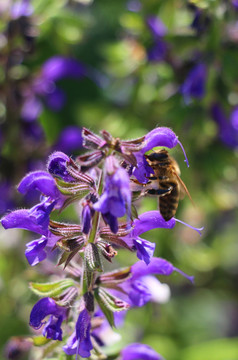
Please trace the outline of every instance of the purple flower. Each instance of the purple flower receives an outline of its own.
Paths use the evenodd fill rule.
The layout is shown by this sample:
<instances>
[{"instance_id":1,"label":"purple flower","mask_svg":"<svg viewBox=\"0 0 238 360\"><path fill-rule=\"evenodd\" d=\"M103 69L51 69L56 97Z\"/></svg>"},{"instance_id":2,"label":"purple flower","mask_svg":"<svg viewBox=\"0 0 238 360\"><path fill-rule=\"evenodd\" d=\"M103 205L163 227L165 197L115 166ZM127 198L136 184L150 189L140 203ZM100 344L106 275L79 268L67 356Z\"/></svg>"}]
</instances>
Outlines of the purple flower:
<instances>
[{"instance_id":1,"label":"purple flower","mask_svg":"<svg viewBox=\"0 0 238 360\"><path fill-rule=\"evenodd\" d=\"M85 75L86 75L86 71L85 66L76 60L71 58L68 58L60 56L54 56L52 57L46 61L42 67L42 78L46 80L47 81L52 81L54 82L59 80L63 78L80 78Z\"/></svg>"},{"instance_id":2,"label":"purple flower","mask_svg":"<svg viewBox=\"0 0 238 360\"><path fill-rule=\"evenodd\" d=\"M193 281L193 277L186 274L179 269L175 267L169 262L164 259L160 258L152 258L148 265L143 261L139 261L133 265L132 264L131 271L132 277L121 285L123 291L128 294L129 299L129 303L135 306L144 306L147 302L152 300L156 301L160 301L160 297L156 296L156 291L161 291L161 283L157 281L158 280L150 275L158 275L169 276L175 271L186 277L188 280ZM166 296L168 299L168 294Z\"/></svg>"},{"instance_id":3,"label":"purple flower","mask_svg":"<svg viewBox=\"0 0 238 360\"><path fill-rule=\"evenodd\" d=\"M23 16L29 17L28 16L32 15L33 11L33 8L29 0L21 0L14 3L11 8L11 18L15 20Z\"/></svg>"},{"instance_id":4,"label":"purple flower","mask_svg":"<svg viewBox=\"0 0 238 360\"><path fill-rule=\"evenodd\" d=\"M126 236L122 238L129 246L136 249L137 253L137 257L142 260L147 264L150 262L154 252L155 244L141 238L138 236L144 233L155 228L165 228L172 229L175 225L175 219L172 219L166 222L158 211L151 211L141 214L139 218L134 220L132 225L133 227L132 231Z\"/></svg>"},{"instance_id":5,"label":"purple flower","mask_svg":"<svg viewBox=\"0 0 238 360\"><path fill-rule=\"evenodd\" d=\"M62 131L56 144L54 148L59 150L65 153L70 155L73 151L78 150L82 148L82 129L76 126L68 126Z\"/></svg>"},{"instance_id":6,"label":"purple flower","mask_svg":"<svg viewBox=\"0 0 238 360\"><path fill-rule=\"evenodd\" d=\"M87 74L85 67L81 63L74 59L60 56L54 56L49 59L43 64L41 74L36 78L25 92L25 97L22 108L21 115L25 121L35 121L41 113L43 108L42 100L44 99L48 107L49 107L54 111L59 111L63 106L65 102L65 95L63 91L57 87L56 82L63 78L67 78L80 79Z\"/></svg>"},{"instance_id":7,"label":"purple flower","mask_svg":"<svg viewBox=\"0 0 238 360\"><path fill-rule=\"evenodd\" d=\"M92 226L92 218L95 212L95 211L90 204L91 203L86 201L85 204L82 204L83 208L82 213L82 231L84 234L88 234Z\"/></svg>"},{"instance_id":8,"label":"purple flower","mask_svg":"<svg viewBox=\"0 0 238 360\"><path fill-rule=\"evenodd\" d=\"M206 84L207 76L207 69L205 64L201 63L192 68L192 70L188 73L187 77L181 87L181 92L184 98L184 100L186 104L190 103L192 97L193 98L201 99L204 97L205 93Z\"/></svg>"},{"instance_id":9,"label":"purple flower","mask_svg":"<svg viewBox=\"0 0 238 360\"><path fill-rule=\"evenodd\" d=\"M57 151L53 153L49 156L49 157L47 165L47 169L51 175L52 174L53 176L60 177L66 181L71 181L72 179L67 170L67 162L69 162L70 158L65 154L63 152L59 152Z\"/></svg>"},{"instance_id":10,"label":"purple flower","mask_svg":"<svg viewBox=\"0 0 238 360\"><path fill-rule=\"evenodd\" d=\"M35 171L28 173L21 181L18 186L18 191L23 194L25 194L29 192L38 191L46 196L52 198L50 199L55 200L60 197L60 193L56 185L56 183L53 177L48 173L44 171Z\"/></svg>"},{"instance_id":11,"label":"purple flower","mask_svg":"<svg viewBox=\"0 0 238 360\"><path fill-rule=\"evenodd\" d=\"M229 119L228 119L223 110L219 104L214 104L212 107L211 111L213 119L214 119L218 126L219 132L219 136L222 142L229 147L233 148L237 148L238 146L238 107L235 107L231 113Z\"/></svg>"},{"instance_id":12,"label":"purple flower","mask_svg":"<svg viewBox=\"0 0 238 360\"><path fill-rule=\"evenodd\" d=\"M149 16L146 21L147 25L149 28L151 32L154 37L161 37L165 36L167 32L167 28L166 27L163 23L158 17L154 16Z\"/></svg>"},{"instance_id":13,"label":"purple flower","mask_svg":"<svg viewBox=\"0 0 238 360\"><path fill-rule=\"evenodd\" d=\"M93 348L93 346L90 338L91 322L91 318L87 310L85 308L84 310L80 312L76 325L76 331L71 335L63 349L66 354L69 355L79 354L81 357L86 358L90 357L90 353Z\"/></svg>"},{"instance_id":14,"label":"purple flower","mask_svg":"<svg viewBox=\"0 0 238 360\"><path fill-rule=\"evenodd\" d=\"M154 173L152 168L148 164L146 160L144 155L147 151L151 150L155 147L161 146L164 147L172 148L179 144L183 151L187 165L189 166L188 160L184 149L181 143L175 133L170 129L166 127L158 127L149 132L145 137L145 145L143 149L135 153L134 154L137 160L137 167L133 170L133 174L137 179L141 183L147 183L149 175Z\"/></svg>"},{"instance_id":15,"label":"purple flower","mask_svg":"<svg viewBox=\"0 0 238 360\"><path fill-rule=\"evenodd\" d=\"M238 10L238 0L232 0L232 5L236 8L234 9Z\"/></svg>"},{"instance_id":16,"label":"purple flower","mask_svg":"<svg viewBox=\"0 0 238 360\"><path fill-rule=\"evenodd\" d=\"M27 230L35 232L42 235L47 236L48 232L49 218L50 214L54 207L55 202L48 202L48 199L44 199L42 202L29 209L16 210L8 214L1 219L2 224L5 229L14 228L18 228Z\"/></svg>"},{"instance_id":17,"label":"purple flower","mask_svg":"<svg viewBox=\"0 0 238 360\"><path fill-rule=\"evenodd\" d=\"M116 160L112 155L106 159L106 167L107 175L106 175L104 192L98 201L94 205L94 209L101 212L104 216L104 218L109 225L112 231L115 233L117 232L117 218L125 215L130 213L131 201L130 182L129 177L125 169L121 168Z\"/></svg>"},{"instance_id":18,"label":"purple flower","mask_svg":"<svg viewBox=\"0 0 238 360\"><path fill-rule=\"evenodd\" d=\"M165 59L168 50L166 42L163 39L167 32L167 28L159 18L155 16L151 16L147 18L146 22L154 38L152 47L148 50L148 60L152 62L159 62Z\"/></svg>"},{"instance_id":19,"label":"purple flower","mask_svg":"<svg viewBox=\"0 0 238 360\"><path fill-rule=\"evenodd\" d=\"M168 47L165 41L161 39L157 39L154 43L152 47L150 48L149 49L147 53L148 59L151 62L160 62L164 60L166 56L168 49Z\"/></svg>"},{"instance_id":20,"label":"purple flower","mask_svg":"<svg viewBox=\"0 0 238 360\"><path fill-rule=\"evenodd\" d=\"M137 343L132 343L124 348L121 352L121 360L139 360L137 359L146 360L162 360L162 357L150 347L148 345Z\"/></svg>"},{"instance_id":21,"label":"purple flower","mask_svg":"<svg viewBox=\"0 0 238 360\"><path fill-rule=\"evenodd\" d=\"M25 255L28 261L31 266L34 266L45 259L47 255L45 251L44 250L47 244L47 238L44 236L43 235L40 239L34 240L26 244L27 250L26 248Z\"/></svg>"},{"instance_id":22,"label":"purple flower","mask_svg":"<svg viewBox=\"0 0 238 360\"><path fill-rule=\"evenodd\" d=\"M31 312L30 317L30 323L29 321L30 326L37 330L44 324L43 320L49 315L51 315L50 319L46 325L43 330L43 335L50 339L57 340L62 340L62 333L61 326L62 322L66 317L67 308L62 307L57 305L53 299L46 297L47 298L40 299L34 306Z\"/></svg>"},{"instance_id":23,"label":"purple flower","mask_svg":"<svg viewBox=\"0 0 238 360\"><path fill-rule=\"evenodd\" d=\"M50 339L62 341L62 332L61 325L63 321L63 316L55 317L52 314L44 328L42 333L45 337Z\"/></svg>"},{"instance_id":24,"label":"purple flower","mask_svg":"<svg viewBox=\"0 0 238 360\"><path fill-rule=\"evenodd\" d=\"M21 111L21 117L27 122L32 122L36 120L39 116L43 110L43 106L40 100L33 94L28 97L27 97L24 102Z\"/></svg>"}]
</instances>

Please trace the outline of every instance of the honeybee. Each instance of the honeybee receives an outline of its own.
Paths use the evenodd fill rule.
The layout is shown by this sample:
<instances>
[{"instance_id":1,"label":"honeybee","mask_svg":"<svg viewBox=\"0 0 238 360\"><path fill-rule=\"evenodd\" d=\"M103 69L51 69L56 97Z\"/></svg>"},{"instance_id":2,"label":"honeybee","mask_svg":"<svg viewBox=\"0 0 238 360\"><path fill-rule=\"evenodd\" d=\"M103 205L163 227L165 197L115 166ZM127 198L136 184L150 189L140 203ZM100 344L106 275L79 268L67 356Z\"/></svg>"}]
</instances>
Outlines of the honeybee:
<instances>
[{"instance_id":1,"label":"honeybee","mask_svg":"<svg viewBox=\"0 0 238 360\"><path fill-rule=\"evenodd\" d=\"M180 177L180 171L179 167L177 163L169 154L167 150L162 149L145 156L147 162L150 167L154 170L154 174L149 176L148 182L145 186L145 193L159 196L159 209L161 214L165 221L169 221L173 217L175 216L178 207L179 201L180 196L184 193L188 195L191 201L193 202L186 186Z\"/></svg>"}]
</instances>

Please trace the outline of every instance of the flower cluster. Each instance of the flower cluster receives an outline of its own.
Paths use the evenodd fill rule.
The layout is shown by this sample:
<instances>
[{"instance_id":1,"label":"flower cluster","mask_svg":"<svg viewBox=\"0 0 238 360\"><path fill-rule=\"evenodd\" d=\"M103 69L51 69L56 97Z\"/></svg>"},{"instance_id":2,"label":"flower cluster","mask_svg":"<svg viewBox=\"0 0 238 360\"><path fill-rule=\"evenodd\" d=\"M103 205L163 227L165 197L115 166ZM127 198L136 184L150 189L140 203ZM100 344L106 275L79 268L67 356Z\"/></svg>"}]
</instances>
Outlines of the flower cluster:
<instances>
[{"instance_id":1,"label":"flower cluster","mask_svg":"<svg viewBox=\"0 0 238 360\"><path fill-rule=\"evenodd\" d=\"M35 171L26 175L18 186L19 193L25 194L37 191L40 193L40 202L31 208L13 211L2 218L1 223L5 229L18 228L29 230L41 236L26 245L25 255L30 265L34 266L43 261L57 247L61 253L58 264L63 266L67 274L55 282L30 284L31 290L42 298L32 308L30 316L30 326L34 329L42 328L42 335L49 340L58 340L63 342L63 350L68 355L79 355L85 359L93 355L96 359L101 356L106 342L103 334L106 326L116 326L118 314L122 314L130 308L144 306L148 301L164 302L169 296L169 287L159 282L155 275L169 276L174 272L178 272L192 282L194 277L188 276L165 259L153 257L155 244L140 237L143 233L156 228L172 229L178 220L174 218L166 221L158 210L152 210L135 216L135 195L133 191L133 183L145 188L149 176L153 174L153 170L146 161L145 153L159 146L173 148L180 143L175 133L170 128L158 127L141 138L125 141L114 137L104 129L99 136L87 129L83 129L83 146L90 151L74 159L62 152L56 151L49 158L46 171ZM103 258L110 263L120 248L136 253L139 261L129 267L103 273ZM152 360L161 359L160 355L146 345L138 344L130 344L116 356L124 360L141 358ZM71 204L77 205L79 224L55 221L55 214L61 212ZM50 217L54 211L54 220ZM160 289L165 286L165 293ZM200 229L194 229L200 233Z\"/></svg>"}]
</instances>

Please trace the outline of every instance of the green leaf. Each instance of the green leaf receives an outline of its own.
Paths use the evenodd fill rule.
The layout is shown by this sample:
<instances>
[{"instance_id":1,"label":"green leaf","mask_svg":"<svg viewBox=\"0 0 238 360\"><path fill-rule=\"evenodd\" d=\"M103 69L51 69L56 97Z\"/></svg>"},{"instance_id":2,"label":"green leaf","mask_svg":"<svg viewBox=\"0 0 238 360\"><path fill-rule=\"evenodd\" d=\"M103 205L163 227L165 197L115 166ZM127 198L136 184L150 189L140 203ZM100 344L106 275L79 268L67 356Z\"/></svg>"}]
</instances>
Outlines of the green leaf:
<instances>
[{"instance_id":1,"label":"green leaf","mask_svg":"<svg viewBox=\"0 0 238 360\"><path fill-rule=\"evenodd\" d=\"M71 279L65 279L60 281L51 283L30 283L30 287L33 292L39 296L47 296L56 297L62 295L65 290L70 287L75 285L74 281Z\"/></svg>"},{"instance_id":2,"label":"green leaf","mask_svg":"<svg viewBox=\"0 0 238 360\"><path fill-rule=\"evenodd\" d=\"M113 312L107 307L102 299L99 294L99 288L96 288L94 292L95 297L98 303L98 304L108 321L111 326L111 327L115 327L114 318Z\"/></svg>"},{"instance_id":3,"label":"green leaf","mask_svg":"<svg viewBox=\"0 0 238 360\"><path fill-rule=\"evenodd\" d=\"M95 289L95 297L101 309L109 322L111 326L115 326L114 323L114 319L113 312L116 312L126 310L130 307L130 305L122 300L112 295L100 287L99 287Z\"/></svg>"},{"instance_id":4,"label":"green leaf","mask_svg":"<svg viewBox=\"0 0 238 360\"><path fill-rule=\"evenodd\" d=\"M43 336L35 336L31 339L33 339L33 344L36 346L43 346L50 342L52 340L50 339L49 339Z\"/></svg>"}]
</instances>

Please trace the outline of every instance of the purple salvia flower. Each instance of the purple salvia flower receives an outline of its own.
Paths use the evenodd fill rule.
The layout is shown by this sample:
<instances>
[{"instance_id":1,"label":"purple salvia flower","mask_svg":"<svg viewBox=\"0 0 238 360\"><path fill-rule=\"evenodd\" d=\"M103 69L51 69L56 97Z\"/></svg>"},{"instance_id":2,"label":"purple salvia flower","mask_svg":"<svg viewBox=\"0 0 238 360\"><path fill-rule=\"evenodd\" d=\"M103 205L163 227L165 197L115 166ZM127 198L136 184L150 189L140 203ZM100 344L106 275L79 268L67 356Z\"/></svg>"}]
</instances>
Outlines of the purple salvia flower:
<instances>
[{"instance_id":1,"label":"purple salvia flower","mask_svg":"<svg viewBox=\"0 0 238 360\"><path fill-rule=\"evenodd\" d=\"M116 160L112 155L106 159L106 172L105 187L104 192L98 201L93 206L96 211L100 211L104 216L104 218L109 225L111 229L114 233L117 232L117 222L115 219L123 216L130 213L131 201L130 182L129 177L125 169L121 168Z\"/></svg>"},{"instance_id":2,"label":"purple salvia flower","mask_svg":"<svg viewBox=\"0 0 238 360\"><path fill-rule=\"evenodd\" d=\"M60 177L66 181L71 181L72 179L67 170L67 162L69 162L70 158L65 154L62 152L57 151L53 153L49 156L49 157L47 165L47 169L51 175L52 174L53 176Z\"/></svg>"},{"instance_id":3,"label":"purple salvia flower","mask_svg":"<svg viewBox=\"0 0 238 360\"><path fill-rule=\"evenodd\" d=\"M231 113L229 118L228 120L222 108L219 104L214 104L212 107L211 111L213 119L215 120L218 126L219 130L219 136L222 142L229 147L233 148L237 148L238 146L238 107L235 107Z\"/></svg>"},{"instance_id":4,"label":"purple salvia flower","mask_svg":"<svg viewBox=\"0 0 238 360\"><path fill-rule=\"evenodd\" d=\"M143 306L151 300L151 293L147 286L140 280L136 280L132 282L131 283L130 290L128 294L129 298L134 306L141 307Z\"/></svg>"},{"instance_id":5,"label":"purple salvia flower","mask_svg":"<svg viewBox=\"0 0 238 360\"><path fill-rule=\"evenodd\" d=\"M77 352L78 341L76 337L76 331L74 331L70 337L68 339L66 345L63 346L63 348L64 352L68 355L75 355Z\"/></svg>"},{"instance_id":6,"label":"purple salvia flower","mask_svg":"<svg viewBox=\"0 0 238 360\"><path fill-rule=\"evenodd\" d=\"M87 202L85 205L83 203L82 218L82 231L84 234L88 234L92 226L92 217L95 211L91 207Z\"/></svg>"},{"instance_id":7,"label":"purple salvia flower","mask_svg":"<svg viewBox=\"0 0 238 360\"><path fill-rule=\"evenodd\" d=\"M56 304L54 300L48 297L40 299L34 306L31 312L30 317L30 323L29 321L30 326L37 330L44 324L43 320L49 315L51 316L43 331L43 335L49 338L56 340L62 340L62 333L61 326L62 322L66 317L67 309Z\"/></svg>"},{"instance_id":8,"label":"purple salvia flower","mask_svg":"<svg viewBox=\"0 0 238 360\"><path fill-rule=\"evenodd\" d=\"M184 98L185 104L189 104L192 98L202 99L204 97L206 88L207 72L207 68L205 64L201 63L192 68L192 70L188 73L187 77L182 85L180 90Z\"/></svg>"},{"instance_id":9,"label":"purple salvia flower","mask_svg":"<svg viewBox=\"0 0 238 360\"><path fill-rule=\"evenodd\" d=\"M162 358L157 352L147 345L138 343L132 343L124 348L121 352L121 360L136 360L140 359L147 360L162 360Z\"/></svg>"},{"instance_id":10,"label":"purple salvia flower","mask_svg":"<svg viewBox=\"0 0 238 360\"><path fill-rule=\"evenodd\" d=\"M56 317L52 315L51 315L47 323L44 328L42 333L45 337L53 340L57 340L62 341L62 332L61 325L63 321L63 316Z\"/></svg>"},{"instance_id":11,"label":"purple salvia flower","mask_svg":"<svg viewBox=\"0 0 238 360\"><path fill-rule=\"evenodd\" d=\"M87 309L85 309L80 312L76 325L76 337L79 343L78 350L79 355L82 357L90 357L90 352L93 348L90 337L91 322L91 318Z\"/></svg>"},{"instance_id":12,"label":"purple salvia flower","mask_svg":"<svg viewBox=\"0 0 238 360\"><path fill-rule=\"evenodd\" d=\"M160 258L153 258L148 266L143 261L139 261L133 265L132 265L131 269L132 275L131 281L138 279L144 276L153 274L160 275L168 276L172 274L174 271L178 272L192 282L193 282L193 276L189 276L177 268L172 265L171 263L164 259Z\"/></svg>"},{"instance_id":13,"label":"purple salvia flower","mask_svg":"<svg viewBox=\"0 0 238 360\"><path fill-rule=\"evenodd\" d=\"M77 354L84 358L86 358L90 357L90 353L93 348L93 346L90 338L91 322L91 318L87 310L85 309L80 312L76 325L76 331L72 334L68 340L66 345L63 348L64 352L68 355L73 355Z\"/></svg>"},{"instance_id":14,"label":"purple salvia flower","mask_svg":"<svg viewBox=\"0 0 238 360\"><path fill-rule=\"evenodd\" d=\"M27 194L29 192L36 190L54 200L58 199L61 195L56 185L56 183L54 179L50 174L45 171L34 171L29 173L21 180L21 181L18 186L18 191L23 194Z\"/></svg>"},{"instance_id":15,"label":"purple salvia flower","mask_svg":"<svg viewBox=\"0 0 238 360\"><path fill-rule=\"evenodd\" d=\"M28 261L31 266L34 266L45 259L47 255L45 251L44 250L47 244L47 238L44 236L43 235L40 239L34 240L26 244L27 250L26 248L25 255Z\"/></svg>"},{"instance_id":16,"label":"purple salvia flower","mask_svg":"<svg viewBox=\"0 0 238 360\"><path fill-rule=\"evenodd\" d=\"M159 18L155 16L149 16L146 21L147 25L150 30L152 34L155 38L160 37L161 37L165 36L167 32L167 28L166 27L160 19L161 18Z\"/></svg>"},{"instance_id":17,"label":"purple salvia flower","mask_svg":"<svg viewBox=\"0 0 238 360\"><path fill-rule=\"evenodd\" d=\"M133 169L133 174L137 179L141 183L147 183L148 181L147 177L151 174L153 174L153 170L148 164L144 156L146 152L153 149L153 148L158 146L172 148L179 144L184 154L187 165L189 167L188 160L184 149L181 143L175 133L170 129L166 127L158 127L149 132L145 137L145 145L142 150L135 153L134 154L137 160L137 168Z\"/></svg>"},{"instance_id":18,"label":"purple salvia flower","mask_svg":"<svg viewBox=\"0 0 238 360\"><path fill-rule=\"evenodd\" d=\"M48 232L49 218L50 214L54 207L55 202L50 203L46 201L49 199L44 199L43 201L30 209L26 209L16 210L8 214L1 219L2 224L5 229L18 228L27 230L35 232L42 235L47 236Z\"/></svg>"},{"instance_id":19,"label":"purple salvia flower","mask_svg":"<svg viewBox=\"0 0 238 360\"><path fill-rule=\"evenodd\" d=\"M123 292L119 296L133 306L143 306L149 301L153 301L160 302L160 297L156 296L156 291L161 292L161 283L152 275L157 275L170 276L174 271L178 272L192 282L193 282L193 276L189 276L183 272L179 269L175 267L169 262L164 259L160 258L153 258L148 265L143 261L139 261L131 266L131 278L127 280L123 283L120 286ZM170 293L169 289L165 288L165 293L162 298L162 302L168 300Z\"/></svg>"},{"instance_id":20,"label":"purple salvia flower","mask_svg":"<svg viewBox=\"0 0 238 360\"><path fill-rule=\"evenodd\" d=\"M191 228L196 231L201 235L201 230L204 228L196 228L189 225L175 218L170 219L169 221L165 221L159 211L155 210L147 212L140 215L138 219L134 219L132 226L132 231L127 235L123 239L130 247L136 249L137 253L137 257L142 260L147 264L149 264L152 258L155 248L155 244L152 243L139 237L139 235L156 228L160 228L171 229L175 226L176 222L179 222Z\"/></svg>"},{"instance_id":21,"label":"purple salvia flower","mask_svg":"<svg viewBox=\"0 0 238 360\"><path fill-rule=\"evenodd\" d=\"M152 243L146 240L145 240L138 237L135 239L133 239L133 244L137 251L137 257L141 260L143 260L147 265L150 262L153 256L155 248L155 243Z\"/></svg>"}]
</instances>

